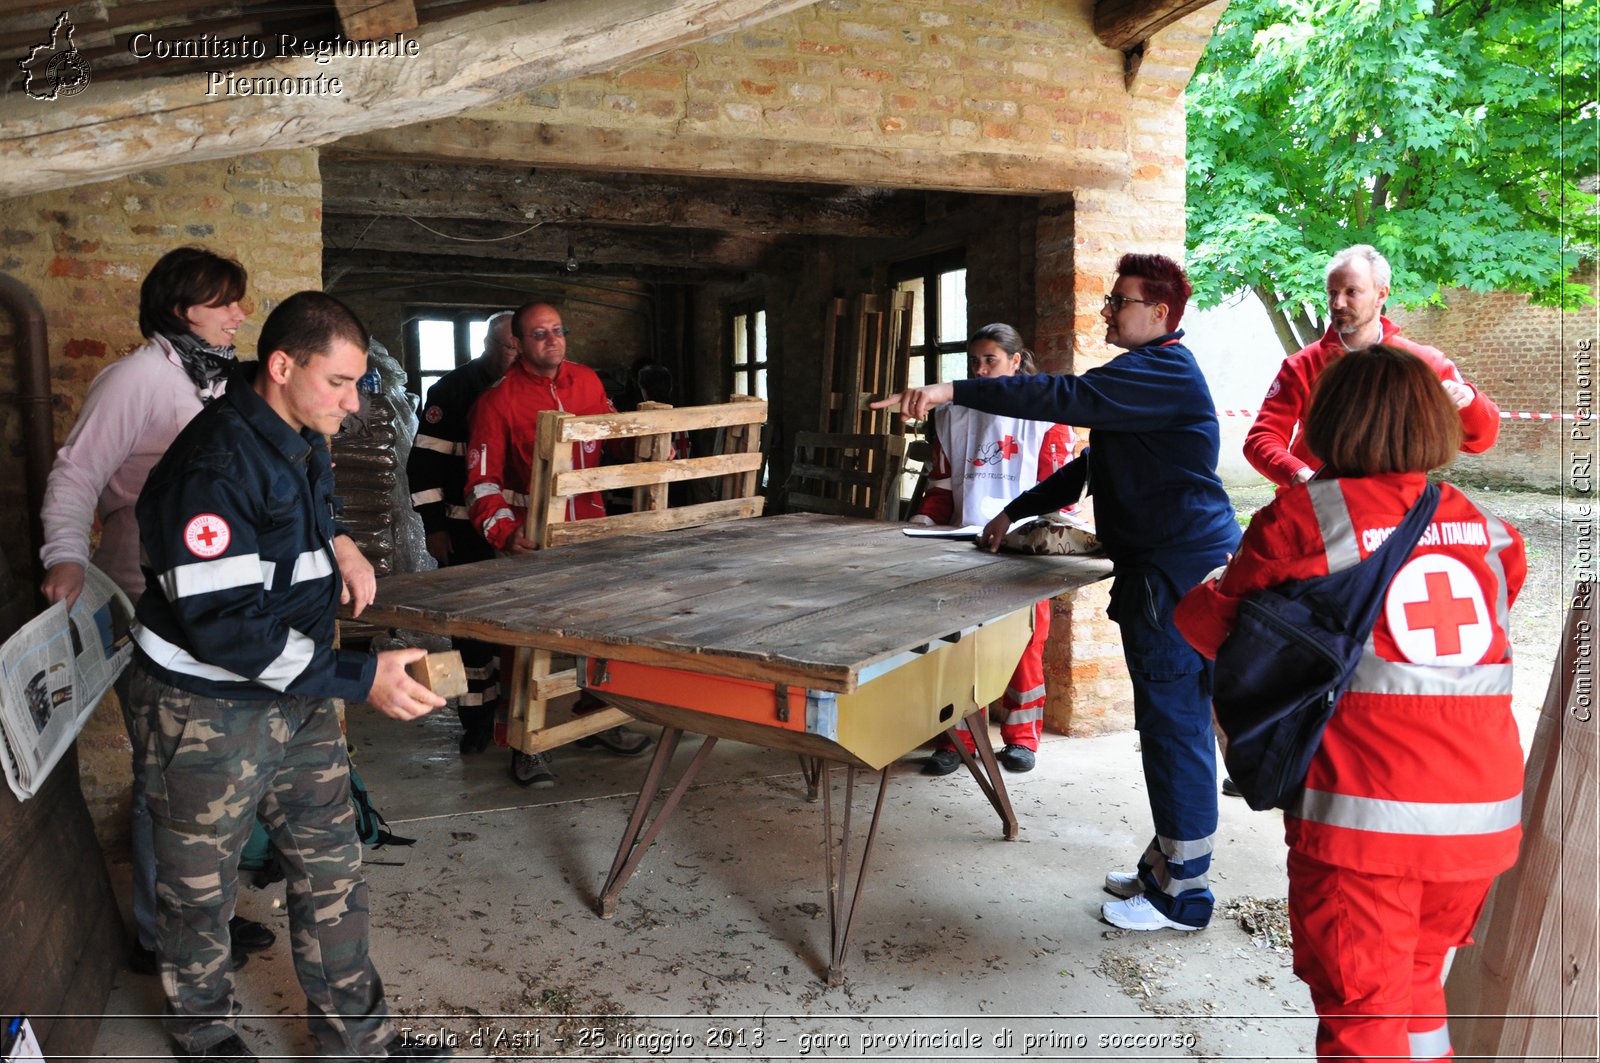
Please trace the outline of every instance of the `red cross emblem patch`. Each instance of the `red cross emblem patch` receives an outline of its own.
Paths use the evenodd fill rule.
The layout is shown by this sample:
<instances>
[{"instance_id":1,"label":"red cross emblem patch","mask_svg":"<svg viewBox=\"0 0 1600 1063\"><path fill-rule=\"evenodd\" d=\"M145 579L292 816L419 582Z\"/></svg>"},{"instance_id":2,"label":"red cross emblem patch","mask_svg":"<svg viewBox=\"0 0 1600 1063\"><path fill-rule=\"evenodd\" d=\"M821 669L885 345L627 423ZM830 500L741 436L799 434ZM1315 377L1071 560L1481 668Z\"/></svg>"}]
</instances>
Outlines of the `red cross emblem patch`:
<instances>
[{"instance_id":1,"label":"red cross emblem patch","mask_svg":"<svg viewBox=\"0 0 1600 1063\"><path fill-rule=\"evenodd\" d=\"M1396 646L1405 659L1414 663L1437 665L1470 665L1480 663L1494 636L1488 607L1478 580L1464 563L1448 555L1426 554L1409 560L1391 583L1385 603L1385 615Z\"/></svg>"},{"instance_id":2,"label":"red cross emblem patch","mask_svg":"<svg viewBox=\"0 0 1600 1063\"><path fill-rule=\"evenodd\" d=\"M439 406L435 405L430 405L425 412L424 419L431 424L435 424L442 420L443 412Z\"/></svg>"},{"instance_id":3,"label":"red cross emblem patch","mask_svg":"<svg viewBox=\"0 0 1600 1063\"><path fill-rule=\"evenodd\" d=\"M185 544L191 553L200 558L207 559L219 556L226 550L231 539L231 533L228 524L218 515L206 513L192 518L185 527L184 534Z\"/></svg>"}]
</instances>

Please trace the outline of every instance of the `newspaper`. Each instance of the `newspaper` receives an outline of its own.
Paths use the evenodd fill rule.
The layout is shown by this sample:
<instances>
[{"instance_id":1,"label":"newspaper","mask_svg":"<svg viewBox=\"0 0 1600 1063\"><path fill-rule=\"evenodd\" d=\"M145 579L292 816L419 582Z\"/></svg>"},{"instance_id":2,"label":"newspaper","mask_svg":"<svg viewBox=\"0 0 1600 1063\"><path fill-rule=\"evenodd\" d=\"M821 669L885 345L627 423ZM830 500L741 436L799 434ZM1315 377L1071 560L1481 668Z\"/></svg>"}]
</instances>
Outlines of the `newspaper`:
<instances>
[{"instance_id":1,"label":"newspaper","mask_svg":"<svg viewBox=\"0 0 1600 1063\"><path fill-rule=\"evenodd\" d=\"M20 802L33 795L74 741L90 715L131 658L133 610L129 600L102 571L86 565L83 589L69 614L64 603L54 604L0 645L0 756L9 786Z\"/></svg>"}]
</instances>

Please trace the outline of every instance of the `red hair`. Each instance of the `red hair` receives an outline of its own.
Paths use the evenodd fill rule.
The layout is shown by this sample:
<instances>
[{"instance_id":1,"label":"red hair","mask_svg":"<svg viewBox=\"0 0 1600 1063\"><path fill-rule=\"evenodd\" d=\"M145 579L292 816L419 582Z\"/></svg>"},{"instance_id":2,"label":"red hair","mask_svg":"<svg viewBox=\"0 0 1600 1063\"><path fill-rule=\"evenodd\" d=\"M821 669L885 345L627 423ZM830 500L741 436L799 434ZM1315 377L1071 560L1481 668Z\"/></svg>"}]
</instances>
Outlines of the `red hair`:
<instances>
[{"instance_id":1,"label":"red hair","mask_svg":"<svg viewBox=\"0 0 1600 1063\"><path fill-rule=\"evenodd\" d=\"M1151 302L1165 304L1168 309L1166 324L1168 331L1175 331L1178 327L1193 289L1183 269L1177 262L1163 255L1127 253L1122 256L1117 267L1117 274L1141 280L1144 297Z\"/></svg>"}]
</instances>

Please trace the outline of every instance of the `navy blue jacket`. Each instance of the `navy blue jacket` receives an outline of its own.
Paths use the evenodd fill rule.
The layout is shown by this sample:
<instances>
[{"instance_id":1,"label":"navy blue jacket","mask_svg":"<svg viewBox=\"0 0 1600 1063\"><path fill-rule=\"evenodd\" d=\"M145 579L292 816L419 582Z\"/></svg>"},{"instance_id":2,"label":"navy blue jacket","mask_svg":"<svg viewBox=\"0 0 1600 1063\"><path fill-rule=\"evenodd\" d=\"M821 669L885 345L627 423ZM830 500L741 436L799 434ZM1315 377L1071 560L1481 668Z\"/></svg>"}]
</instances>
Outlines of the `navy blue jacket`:
<instances>
[{"instance_id":1,"label":"navy blue jacket","mask_svg":"<svg viewBox=\"0 0 1600 1063\"><path fill-rule=\"evenodd\" d=\"M365 700L377 669L374 655L331 648L342 585L331 543L337 533L332 503L332 468L325 438L311 430L295 431L252 389L253 364L232 381L224 397L210 404L184 428L152 471L136 504L147 589L137 605L134 636L142 666L169 685L208 697L267 700L285 694Z\"/></svg>"},{"instance_id":2,"label":"navy blue jacket","mask_svg":"<svg viewBox=\"0 0 1600 1063\"><path fill-rule=\"evenodd\" d=\"M413 506L422 517L425 532L449 531L455 541L475 541L483 548L480 558L451 559L456 563L493 557L493 553L470 522L465 499L466 467L465 454L470 431L469 413L477 398L498 380L487 356L481 356L444 375L428 390L420 425L406 466Z\"/></svg>"},{"instance_id":3,"label":"navy blue jacket","mask_svg":"<svg viewBox=\"0 0 1600 1063\"><path fill-rule=\"evenodd\" d=\"M1008 504L1005 511L1013 519L1050 512L1077 500L1086 490L1093 495L1097 533L1119 572L1155 569L1167 575L1181 592L1192 586L1237 547L1241 533L1216 469L1220 446L1218 421L1209 389L1179 331L1114 357L1110 362L1079 375L1042 375L956 381L955 402L979 410L1091 428L1091 446L1078 458Z\"/></svg>"}]
</instances>

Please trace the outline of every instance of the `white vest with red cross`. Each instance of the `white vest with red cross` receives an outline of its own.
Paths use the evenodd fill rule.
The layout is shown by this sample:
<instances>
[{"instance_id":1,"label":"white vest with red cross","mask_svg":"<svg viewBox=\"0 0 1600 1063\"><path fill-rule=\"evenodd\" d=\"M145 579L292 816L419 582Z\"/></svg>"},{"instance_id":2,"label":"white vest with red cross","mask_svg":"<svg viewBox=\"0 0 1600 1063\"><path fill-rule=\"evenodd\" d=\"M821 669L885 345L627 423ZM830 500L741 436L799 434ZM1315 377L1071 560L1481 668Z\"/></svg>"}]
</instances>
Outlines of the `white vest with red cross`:
<instances>
[{"instance_id":1,"label":"white vest with red cross","mask_svg":"<svg viewBox=\"0 0 1600 1063\"><path fill-rule=\"evenodd\" d=\"M1006 504L1070 459L1070 430L1056 433L1056 439L1046 441L1057 425L948 405L934 411L934 425L938 445L931 472L930 489L950 491L954 497L954 512L939 522L958 527L986 525ZM1058 454L1041 453L1047 445L1056 447Z\"/></svg>"}]
</instances>

